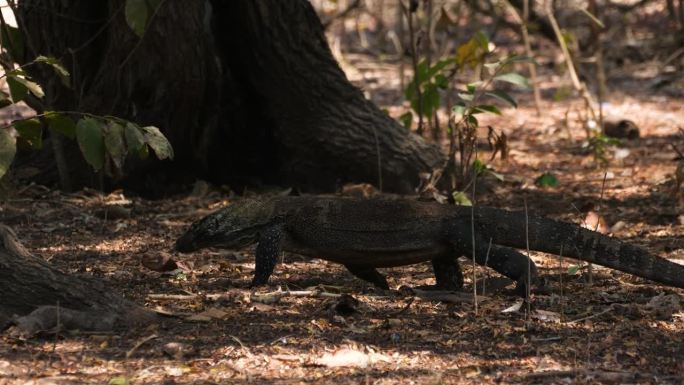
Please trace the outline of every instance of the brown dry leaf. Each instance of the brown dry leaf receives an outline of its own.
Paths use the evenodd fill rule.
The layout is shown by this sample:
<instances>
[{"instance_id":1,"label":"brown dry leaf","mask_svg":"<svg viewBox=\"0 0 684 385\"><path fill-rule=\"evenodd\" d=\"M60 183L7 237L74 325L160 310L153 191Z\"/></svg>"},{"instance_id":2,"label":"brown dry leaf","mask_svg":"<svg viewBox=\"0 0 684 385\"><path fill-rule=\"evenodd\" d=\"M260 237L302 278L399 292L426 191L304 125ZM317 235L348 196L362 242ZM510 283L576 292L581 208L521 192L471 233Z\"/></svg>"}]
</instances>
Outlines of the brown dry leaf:
<instances>
[{"instance_id":1,"label":"brown dry leaf","mask_svg":"<svg viewBox=\"0 0 684 385\"><path fill-rule=\"evenodd\" d=\"M537 309L539 310L534 310L531 315L532 318L535 319L546 322L559 322L561 318L560 314L556 312L541 310Z\"/></svg>"},{"instance_id":2,"label":"brown dry leaf","mask_svg":"<svg viewBox=\"0 0 684 385\"><path fill-rule=\"evenodd\" d=\"M581 223L581 227L604 234L604 235L610 233L610 228L607 224L605 220L601 215L594 211L588 211L582 224Z\"/></svg>"},{"instance_id":3,"label":"brown dry leaf","mask_svg":"<svg viewBox=\"0 0 684 385\"><path fill-rule=\"evenodd\" d=\"M222 310L215 308L211 308L203 312L184 318L188 321L197 322L208 322L214 319L221 319L227 315L228 313Z\"/></svg>"},{"instance_id":4,"label":"brown dry leaf","mask_svg":"<svg viewBox=\"0 0 684 385\"><path fill-rule=\"evenodd\" d=\"M372 185L367 183L361 183L359 184L347 184L342 187L340 194L346 196L358 198L362 198L366 199L374 197L381 193Z\"/></svg>"},{"instance_id":5,"label":"brown dry leaf","mask_svg":"<svg viewBox=\"0 0 684 385\"><path fill-rule=\"evenodd\" d=\"M141 260L141 264L145 267L151 270L159 272L164 272L176 270L179 266L169 253L164 252L160 252L157 254L147 253L142 256Z\"/></svg>"}]
</instances>

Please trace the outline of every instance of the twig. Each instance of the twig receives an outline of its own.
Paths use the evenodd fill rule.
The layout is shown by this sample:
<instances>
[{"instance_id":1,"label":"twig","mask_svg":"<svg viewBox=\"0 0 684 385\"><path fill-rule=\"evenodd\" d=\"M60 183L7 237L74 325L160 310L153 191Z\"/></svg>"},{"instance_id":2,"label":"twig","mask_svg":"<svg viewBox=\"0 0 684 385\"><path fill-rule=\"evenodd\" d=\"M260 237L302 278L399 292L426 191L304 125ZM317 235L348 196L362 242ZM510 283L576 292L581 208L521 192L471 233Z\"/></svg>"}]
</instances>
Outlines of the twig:
<instances>
[{"instance_id":1,"label":"twig","mask_svg":"<svg viewBox=\"0 0 684 385\"><path fill-rule=\"evenodd\" d=\"M406 305L401 309L392 313L390 313L388 314L388 318L394 317L402 314L407 311L415 300L416 297L410 297Z\"/></svg>"},{"instance_id":2,"label":"twig","mask_svg":"<svg viewBox=\"0 0 684 385\"><path fill-rule=\"evenodd\" d=\"M125 355L126 359L130 358L135 352L138 349L144 344L149 341L158 337L158 335L157 334L153 334L149 336L144 338L134 345Z\"/></svg>"},{"instance_id":3,"label":"twig","mask_svg":"<svg viewBox=\"0 0 684 385\"><path fill-rule=\"evenodd\" d=\"M485 258L485 265L484 263L485 268L488 267L488 260L491 250L493 238L491 236L489 242L489 243ZM487 272L482 284L482 296L486 295L485 291L486 285L486 280L489 278L488 273L488 269L484 270Z\"/></svg>"},{"instance_id":4,"label":"twig","mask_svg":"<svg viewBox=\"0 0 684 385\"><path fill-rule=\"evenodd\" d=\"M420 83L417 75L418 73L418 62L417 51L413 21L413 12L404 5L403 0L399 0L399 4L407 20L409 29L410 51L414 73L414 85L416 93L418 105L418 116L419 120L417 130L417 135L422 135L424 126L423 113L423 103L422 92L420 88Z\"/></svg>"},{"instance_id":5,"label":"twig","mask_svg":"<svg viewBox=\"0 0 684 385\"><path fill-rule=\"evenodd\" d=\"M301 291L280 291L265 293L252 293L250 296L250 301L268 304L279 302L281 298L286 297L316 297L339 298L344 294L331 293L318 290L303 290Z\"/></svg>"},{"instance_id":6,"label":"twig","mask_svg":"<svg viewBox=\"0 0 684 385\"><path fill-rule=\"evenodd\" d=\"M473 274L473 295L474 311L476 317L478 314L477 287L476 251L475 223L475 202L476 184L477 172L474 172L473 175L472 191L471 214L471 230L472 252ZM475 154L476 158L477 160L477 154Z\"/></svg>"},{"instance_id":7,"label":"twig","mask_svg":"<svg viewBox=\"0 0 684 385\"><path fill-rule=\"evenodd\" d=\"M561 244L560 249L559 255L560 263L560 318L561 322L565 322L564 305L564 283L563 279L565 272L563 269L563 248L564 244Z\"/></svg>"},{"instance_id":8,"label":"twig","mask_svg":"<svg viewBox=\"0 0 684 385\"><path fill-rule=\"evenodd\" d=\"M615 305L611 304L609 307L598 313L594 314L567 322L568 325L578 323L587 320L595 318L607 313L613 310L615 310Z\"/></svg>"},{"instance_id":9,"label":"twig","mask_svg":"<svg viewBox=\"0 0 684 385\"><path fill-rule=\"evenodd\" d=\"M586 87L580 80L578 76L570 53L557 21L554 15L552 7L553 2L546 2L546 12L559 44L563 53L572 82L575 89L585 101L586 106L593 120L596 121L596 115L593 108L594 102Z\"/></svg>"},{"instance_id":10,"label":"twig","mask_svg":"<svg viewBox=\"0 0 684 385\"><path fill-rule=\"evenodd\" d=\"M525 213L525 231L526 241L527 263L527 271L525 297L525 299L527 310L526 318L529 318L531 314L530 293L531 277L531 261L530 257L529 234L529 219L527 201L525 197L524 201Z\"/></svg>"},{"instance_id":11,"label":"twig","mask_svg":"<svg viewBox=\"0 0 684 385\"><path fill-rule=\"evenodd\" d=\"M187 300L191 300L195 299L199 297L198 295L186 295L164 294L149 294L148 293L147 298L153 300L177 300L182 301Z\"/></svg>"},{"instance_id":12,"label":"twig","mask_svg":"<svg viewBox=\"0 0 684 385\"><path fill-rule=\"evenodd\" d=\"M523 14L521 15L515 7L508 1L505 2L513 12L513 13L520 24L525 52L525 53L529 58L533 58L533 57L527 25L529 18L529 0L524 0L523 5ZM537 116L541 116L541 96L538 84L536 66L534 62L527 63L527 65L531 80Z\"/></svg>"}]
</instances>

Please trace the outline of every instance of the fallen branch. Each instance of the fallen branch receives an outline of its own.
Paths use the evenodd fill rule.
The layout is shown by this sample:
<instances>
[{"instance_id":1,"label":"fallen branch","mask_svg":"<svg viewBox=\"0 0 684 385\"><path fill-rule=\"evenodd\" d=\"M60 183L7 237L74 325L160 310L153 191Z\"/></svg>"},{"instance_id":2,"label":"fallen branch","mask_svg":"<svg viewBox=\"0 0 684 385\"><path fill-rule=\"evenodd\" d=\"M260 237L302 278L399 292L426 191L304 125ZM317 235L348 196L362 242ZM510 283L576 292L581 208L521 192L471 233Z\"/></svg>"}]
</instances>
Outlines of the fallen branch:
<instances>
[{"instance_id":1,"label":"fallen branch","mask_svg":"<svg viewBox=\"0 0 684 385\"><path fill-rule=\"evenodd\" d=\"M284 297L316 297L339 298L344 294L331 293L318 290L303 290L301 291L280 291L265 293L252 293L250 296L250 301L266 304L271 304L279 302Z\"/></svg>"}]
</instances>

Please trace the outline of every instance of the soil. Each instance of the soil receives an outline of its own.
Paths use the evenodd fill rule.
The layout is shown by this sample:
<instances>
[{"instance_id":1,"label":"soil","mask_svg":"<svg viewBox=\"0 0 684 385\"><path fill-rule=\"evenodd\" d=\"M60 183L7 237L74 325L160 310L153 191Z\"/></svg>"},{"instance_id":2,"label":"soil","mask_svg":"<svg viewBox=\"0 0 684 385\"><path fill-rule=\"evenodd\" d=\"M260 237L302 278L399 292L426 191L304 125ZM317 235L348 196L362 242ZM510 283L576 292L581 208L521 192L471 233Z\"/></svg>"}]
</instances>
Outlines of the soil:
<instances>
[{"instance_id":1,"label":"soil","mask_svg":"<svg viewBox=\"0 0 684 385\"><path fill-rule=\"evenodd\" d=\"M68 332L22 339L0 334L0 384L131 384L298 383L306 384L655 383L684 384L684 291L658 285L624 273L538 253L531 254L551 290L534 294L528 307L499 283L493 272L465 261L466 293L473 293L473 276L478 282L477 305L469 294L439 300L417 296L404 288L435 282L428 263L386 270L392 291L380 291L353 277L340 265L286 253L267 287L253 291L248 288L254 267L252 251L205 250L186 255L174 252L173 242L191 222L235 199L229 189L196 183L192 193L151 201L120 190L106 195L89 190L68 194L36 185L15 186L0 206L0 221L13 227L28 249L64 271L101 277L115 290L150 309L166 314L161 323L125 332L100 333ZM555 102L551 96L568 82L551 70L542 71L540 83L544 100L538 117L530 93L516 93L521 107L504 109L501 116L482 115L482 127L491 126L506 133L510 150L508 158L491 160L483 138L480 155L504 180L486 176L475 199L478 204L514 209L582 224L588 203L603 218L611 235L678 262L684 262L683 212L675 182L676 154L670 144L684 145L684 105L681 76L664 88L650 87L661 75L648 75L649 62L613 72L603 113L608 117L632 120L640 128L640 138L608 149L606 166L601 164L586 147L584 127L576 120L584 102L574 96ZM357 51L345 53L342 62L345 71L372 99L397 118L408 109L398 85L398 62ZM182 269L163 273L145 268L140 261L161 256L179 262ZM558 179L558 187L538 187L535 179L547 171ZM276 192L253 191L262 195Z\"/></svg>"}]
</instances>

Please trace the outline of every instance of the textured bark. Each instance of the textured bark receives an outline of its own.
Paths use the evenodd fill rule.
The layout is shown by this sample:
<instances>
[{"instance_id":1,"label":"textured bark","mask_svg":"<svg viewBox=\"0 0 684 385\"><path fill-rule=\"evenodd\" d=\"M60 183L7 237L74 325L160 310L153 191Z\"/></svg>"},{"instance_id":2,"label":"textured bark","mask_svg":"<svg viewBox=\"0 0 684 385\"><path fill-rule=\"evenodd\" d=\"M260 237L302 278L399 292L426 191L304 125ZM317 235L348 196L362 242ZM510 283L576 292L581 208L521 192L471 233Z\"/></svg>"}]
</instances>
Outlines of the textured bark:
<instances>
[{"instance_id":1,"label":"textured bark","mask_svg":"<svg viewBox=\"0 0 684 385\"><path fill-rule=\"evenodd\" d=\"M152 314L108 289L102 282L89 277L80 277L65 274L50 266L47 262L30 254L18 241L12 230L8 227L0 224L0 283L0 291L2 295L0 302L0 312L6 316L17 315L25 315L39 308L56 306L68 312L72 310L80 311L84 314L97 314L112 321L113 326L126 326L155 319ZM48 308L47 312L43 310L43 316L49 316L53 308Z\"/></svg>"},{"instance_id":2,"label":"textured bark","mask_svg":"<svg viewBox=\"0 0 684 385\"><path fill-rule=\"evenodd\" d=\"M302 1L259 0L255 1L214 1L216 20L225 20L230 33L217 33L219 52L230 53L226 60L241 69L263 103L263 107L273 118L274 134L282 148L280 169L283 176L299 185L323 186L332 187L338 179L343 182L352 180L369 182L378 185L381 177L385 189L406 192L418 183L418 172L428 170L440 164L441 157L434 147L406 130L363 97L362 92L350 84L334 59L324 38L322 27L309 3ZM378 175L378 160L382 176Z\"/></svg>"},{"instance_id":3,"label":"textured bark","mask_svg":"<svg viewBox=\"0 0 684 385\"><path fill-rule=\"evenodd\" d=\"M28 36L26 60L43 53L61 58L74 76L74 85L71 89L61 86L50 71L34 73L40 80L49 81L47 103L53 108L117 115L140 123L159 126L171 141L178 159L169 166L172 176L187 175L186 182L198 178L240 186L258 183L280 183L310 190L332 190L341 183L354 181L379 184L379 164L385 191L409 192L418 183L418 173L440 166L443 158L437 147L410 133L363 97L362 93L350 84L332 56L324 37L322 25L307 0L166 1L152 18L143 38L139 39L126 24L123 9L125 1L94 2L51 0L24 0L19 3L19 19ZM150 175L149 169L143 168L141 173Z\"/></svg>"}]
</instances>

